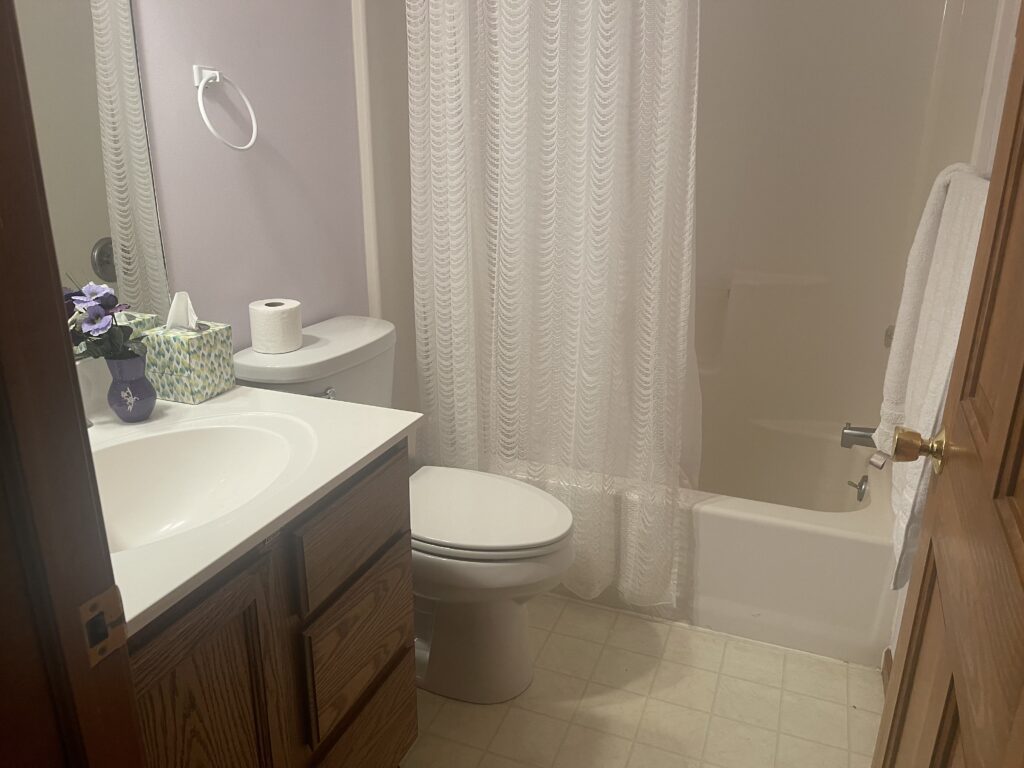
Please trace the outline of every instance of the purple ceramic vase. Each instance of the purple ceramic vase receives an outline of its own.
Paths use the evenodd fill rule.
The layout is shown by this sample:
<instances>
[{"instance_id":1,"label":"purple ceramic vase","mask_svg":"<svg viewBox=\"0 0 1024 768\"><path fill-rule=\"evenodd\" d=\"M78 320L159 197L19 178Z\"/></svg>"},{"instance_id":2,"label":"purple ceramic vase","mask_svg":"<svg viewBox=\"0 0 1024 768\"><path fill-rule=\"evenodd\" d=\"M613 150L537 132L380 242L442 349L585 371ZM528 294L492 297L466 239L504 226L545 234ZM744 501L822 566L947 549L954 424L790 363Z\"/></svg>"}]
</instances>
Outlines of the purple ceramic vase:
<instances>
[{"instance_id":1,"label":"purple ceramic vase","mask_svg":"<svg viewBox=\"0 0 1024 768\"><path fill-rule=\"evenodd\" d=\"M122 421L131 423L145 421L152 414L157 399L155 389L145 376L145 366L146 360L144 356L135 356L124 359L106 359L112 377L112 381L106 399L111 409Z\"/></svg>"}]
</instances>

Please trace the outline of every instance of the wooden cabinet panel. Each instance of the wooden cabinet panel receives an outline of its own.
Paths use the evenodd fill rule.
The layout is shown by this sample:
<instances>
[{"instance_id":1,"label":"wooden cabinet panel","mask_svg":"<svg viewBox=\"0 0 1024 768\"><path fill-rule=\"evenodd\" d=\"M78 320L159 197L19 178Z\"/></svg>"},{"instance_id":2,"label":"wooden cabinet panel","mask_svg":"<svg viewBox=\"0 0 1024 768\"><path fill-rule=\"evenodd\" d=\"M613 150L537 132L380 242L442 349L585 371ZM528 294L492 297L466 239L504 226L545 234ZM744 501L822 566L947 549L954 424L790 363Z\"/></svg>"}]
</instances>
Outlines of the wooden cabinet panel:
<instances>
[{"instance_id":1,"label":"wooden cabinet panel","mask_svg":"<svg viewBox=\"0 0 1024 768\"><path fill-rule=\"evenodd\" d=\"M194 766L270 766L283 764L282 738L274 698L268 695L267 681L272 680L278 665L270 655L269 618L266 588L269 572L269 558L265 556L190 610L130 657L147 763L151 768Z\"/></svg>"},{"instance_id":2,"label":"wooden cabinet panel","mask_svg":"<svg viewBox=\"0 0 1024 768\"><path fill-rule=\"evenodd\" d=\"M306 646L310 701L310 714L314 743L319 743L350 710L362 694L403 649L413 646L413 602L411 576L411 550L409 536L404 536L304 632Z\"/></svg>"},{"instance_id":3,"label":"wooden cabinet panel","mask_svg":"<svg viewBox=\"0 0 1024 768\"><path fill-rule=\"evenodd\" d=\"M337 742L326 754L318 764L327 768L395 768L411 746L417 735L414 650L409 649L397 666Z\"/></svg>"},{"instance_id":4,"label":"wooden cabinet panel","mask_svg":"<svg viewBox=\"0 0 1024 768\"><path fill-rule=\"evenodd\" d=\"M370 558L390 541L409 529L409 505L407 452L403 444L339 497L328 501L314 513L313 518L296 530L300 610L304 616L315 610L362 567Z\"/></svg>"}]
</instances>

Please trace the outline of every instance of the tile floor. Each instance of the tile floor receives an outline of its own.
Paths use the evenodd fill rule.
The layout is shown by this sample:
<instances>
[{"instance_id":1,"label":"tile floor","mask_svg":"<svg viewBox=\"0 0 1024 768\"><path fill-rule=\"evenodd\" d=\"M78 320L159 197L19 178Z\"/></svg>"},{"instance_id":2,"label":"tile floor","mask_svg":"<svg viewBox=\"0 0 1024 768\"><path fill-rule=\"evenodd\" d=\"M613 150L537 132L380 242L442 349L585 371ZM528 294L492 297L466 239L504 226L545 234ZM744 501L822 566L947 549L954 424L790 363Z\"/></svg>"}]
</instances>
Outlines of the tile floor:
<instances>
[{"instance_id":1,"label":"tile floor","mask_svg":"<svg viewBox=\"0 0 1024 768\"><path fill-rule=\"evenodd\" d=\"M535 658L535 675L531 688L509 703L487 706L466 704L419 691L420 736L401 768L804 768L868 768L883 701L879 671L669 622L652 621L630 614L544 594L530 603L531 636Z\"/></svg>"}]
</instances>

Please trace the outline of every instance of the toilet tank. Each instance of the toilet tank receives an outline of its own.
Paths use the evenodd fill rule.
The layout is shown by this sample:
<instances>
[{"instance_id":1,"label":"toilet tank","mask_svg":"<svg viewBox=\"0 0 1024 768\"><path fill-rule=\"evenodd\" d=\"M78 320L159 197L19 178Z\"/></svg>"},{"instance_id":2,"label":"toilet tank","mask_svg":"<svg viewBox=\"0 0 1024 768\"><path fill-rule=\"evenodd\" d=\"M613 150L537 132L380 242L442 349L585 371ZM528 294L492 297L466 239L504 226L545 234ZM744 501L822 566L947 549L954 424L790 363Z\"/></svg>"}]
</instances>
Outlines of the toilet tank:
<instances>
[{"instance_id":1,"label":"toilet tank","mask_svg":"<svg viewBox=\"0 0 1024 768\"><path fill-rule=\"evenodd\" d=\"M281 354L256 353L251 347L240 351L234 355L236 379L243 385L387 407L391 405L394 367L395 328L392 324L381 319L352 316L340 316L303 328L303 345L299 350Z\"/></svg>"}]
</instances>

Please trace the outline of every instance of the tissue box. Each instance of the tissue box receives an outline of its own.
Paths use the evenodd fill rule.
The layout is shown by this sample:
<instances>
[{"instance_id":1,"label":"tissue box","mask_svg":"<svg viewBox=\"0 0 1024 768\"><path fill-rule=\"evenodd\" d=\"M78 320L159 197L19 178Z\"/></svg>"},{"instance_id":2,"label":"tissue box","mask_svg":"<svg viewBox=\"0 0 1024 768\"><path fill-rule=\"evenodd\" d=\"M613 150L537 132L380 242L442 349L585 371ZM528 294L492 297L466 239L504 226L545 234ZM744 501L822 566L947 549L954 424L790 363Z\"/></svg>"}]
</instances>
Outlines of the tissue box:
<instances>
[{"instance_id":1,"label":"tissue box","mask_svg":"<svg viewBox=\"0 0 1024 768\"><path fill-rule=\"evenodd\" d=\"M231 326L226 324L200 322L197 330L161 327L144 331L140 336L147 349L146 375L155 388L158 398L189 404L200 403L232 388L235 383Z\"/></svg>"},{"instance_id":2,"label":"tissue box","mask_svg":"<svg viewBox=\"0 0 1024 768\"><path fill-rule=\"evenodd\" d=\"M161 324L157 314L138 313L129 311L123 311L115 314L115 319L118 324L124 326L131 328L133 331L132 337L137 338L145 331L156 328Z\"/></svg>"}]
</instances>

